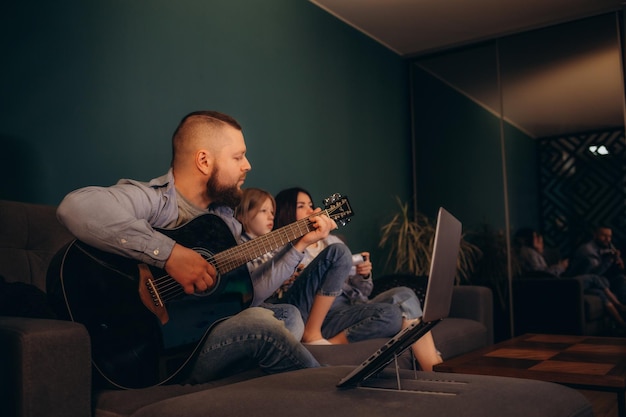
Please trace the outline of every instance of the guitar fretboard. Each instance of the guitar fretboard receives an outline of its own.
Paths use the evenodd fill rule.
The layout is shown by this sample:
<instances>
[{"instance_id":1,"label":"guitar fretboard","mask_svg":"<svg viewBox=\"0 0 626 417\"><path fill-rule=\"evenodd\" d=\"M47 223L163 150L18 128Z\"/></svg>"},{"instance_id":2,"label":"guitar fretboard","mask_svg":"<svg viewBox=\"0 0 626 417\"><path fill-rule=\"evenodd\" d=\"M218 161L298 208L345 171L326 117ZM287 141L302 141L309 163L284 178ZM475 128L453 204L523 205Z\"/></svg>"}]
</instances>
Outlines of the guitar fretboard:
<instances>
[{"instance_id":1,"label":"guitar fretboard","mask_svg":"<svg viewBox=\"0 0 626 417\"><path fill-rule=\"evenodd\" d=\"M313 230L311 217L326 213L327 212L323 211L311 216L300 220L261 236L228 249L214 256L215 265L220 274L225 274L238 267L265 254L296 240Z\"/></svg>"}]
</instances>

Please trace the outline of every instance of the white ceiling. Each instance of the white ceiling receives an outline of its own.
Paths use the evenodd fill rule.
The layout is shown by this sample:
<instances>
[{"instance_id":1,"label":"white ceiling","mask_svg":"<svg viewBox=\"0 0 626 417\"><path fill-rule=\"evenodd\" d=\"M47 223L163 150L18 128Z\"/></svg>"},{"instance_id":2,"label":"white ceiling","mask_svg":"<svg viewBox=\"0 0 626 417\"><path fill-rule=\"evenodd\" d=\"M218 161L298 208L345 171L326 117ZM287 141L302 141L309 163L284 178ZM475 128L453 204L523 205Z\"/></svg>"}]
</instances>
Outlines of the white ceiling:
<instances>
[{"instance_id":1,"label":"white ceiling","mask_svg":"<svg viewBox=\"0 0 626 417\"><path fill-rule=\"evenodd\" d=\"M310 1L403 57L426 57L430 54L487 40L615 11L621 10L623 0L370 0L310 0ZM621 57L617 40L615 50L587 48L583 41L590 32L573 34L583 36L565 48L572 50L547 65L544 61L540 72L521 62L521 71L509 74L507 84L503 78L503 105L506 119L533 137L543 137L623 125L624 114ZM479 80L472 75L494 71L480 71L480 65L475 63L473 72L459 54L455 57L428 58L424 65L429 71L494 113L499 113L498 92L483 87L486 80ZM542 53L550 55L549 48ZM510 62L511 69L516 66Z\"/></svg>"}]
</instances>

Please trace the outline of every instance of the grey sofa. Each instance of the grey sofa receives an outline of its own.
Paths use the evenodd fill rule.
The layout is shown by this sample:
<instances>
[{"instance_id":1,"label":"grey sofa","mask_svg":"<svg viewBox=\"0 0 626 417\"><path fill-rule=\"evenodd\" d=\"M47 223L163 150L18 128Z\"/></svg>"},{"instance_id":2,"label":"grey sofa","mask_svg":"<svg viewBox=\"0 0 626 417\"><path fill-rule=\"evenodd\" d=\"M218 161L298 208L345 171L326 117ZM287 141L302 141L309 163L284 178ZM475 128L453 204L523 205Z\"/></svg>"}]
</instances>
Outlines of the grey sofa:
<instances>
[{"instance_id":1,"label":"grey sofa","mask_svg":"<svg viewBox=\"0 0 626 417\"><path fill-rule=\"evenodd\" d=\"M427 415L591 416L591 406L578 392L559 385L535 381L473 375L458 375L403 371L403 388L415 395L397 390L337 389L334 384L383 343L381 339L340 346L310 346L312 352L325 367L267 376L255 369L228 378L199 385L166 385L134 390L106 390L93 388L89 335L82 324L41 317L42 310L31 317L28 310L19 316L0 313L0 408L5 416L33 417L38 416L60 417L183 416L299 415L304 416L341 416L358 414L363 416L412 415L418 410ZM45 291L46 271L51 258L72 237L56 220L55 207L0 200L0 273L9 283L27 283ZM445 357L451 357L492 343L493 339L490 290L480 287L457 287L454 292L451 315L433 330L435 341ZM410 368L410 361L406 355L402 367ZM395 376L389 375L389 381L396 381Z\"/></svg>"},{"instance_id":2,"label":"grey sofa","mask_svg":"<svg viewBox=\"0 0 626 417\"><path fill-rule=\"evenodd\" d=\"M579 279L572 277L534 276L524 276L514 279L513 286L514 325L516 335L527 333L540 333L590 335L603 336L610 335L610 323L602 299L598 296L584 293L582 283Z\"/></svg>"}]
</instances>

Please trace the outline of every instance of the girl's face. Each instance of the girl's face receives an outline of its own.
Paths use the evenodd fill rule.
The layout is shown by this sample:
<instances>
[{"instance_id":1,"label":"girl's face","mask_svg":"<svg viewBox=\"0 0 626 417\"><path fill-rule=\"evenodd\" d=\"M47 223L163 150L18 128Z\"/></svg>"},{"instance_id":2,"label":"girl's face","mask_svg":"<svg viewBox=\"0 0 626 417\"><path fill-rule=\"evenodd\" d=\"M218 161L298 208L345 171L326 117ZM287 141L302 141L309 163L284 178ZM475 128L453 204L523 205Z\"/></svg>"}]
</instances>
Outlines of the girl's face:
<instances>
[{"instance_id":1,"label":"girl's face","mask_svg":"<svg viewBox=\"0 0 626 417\"><path fill-rule=\"evenodd\" d=\"M296 220L300 220L309 216L313 213L314 209L313 208L313 204L309 196L305 193L299 192L297 197L296 208Z\"/></svg>"},{"instance_id":2,"label":"girl's face","mask_svg":"<svg viewBox=\"0 0 626 417\"><path fill-rule=\"evenodd\" d=\"M270 198L266 198L266 199L254 217L249 221L248 226L249 230L247 232L251 237L255 237L263 235L270 232L272 230L274 223L274 207Z\"/></svg>"}]
</instances>

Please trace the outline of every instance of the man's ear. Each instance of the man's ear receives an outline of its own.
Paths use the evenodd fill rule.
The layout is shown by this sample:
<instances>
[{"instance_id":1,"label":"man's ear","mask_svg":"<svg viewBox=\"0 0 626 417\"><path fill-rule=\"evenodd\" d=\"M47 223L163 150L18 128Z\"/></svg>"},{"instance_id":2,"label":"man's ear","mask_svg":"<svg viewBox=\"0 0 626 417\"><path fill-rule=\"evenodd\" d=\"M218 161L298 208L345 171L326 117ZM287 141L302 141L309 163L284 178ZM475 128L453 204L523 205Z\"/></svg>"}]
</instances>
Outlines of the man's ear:
<instances>
[{"instance_id":1,"label":"man's ear","mask_svg":"<svg viewBox=\"0 0 626 417\"><path fill-rule=\"evenodd\" d=\"M195 159L197 169L201 171L205 175L210 175L214 163L214 159L210 153L206 150L200 149L196 154L196 161Z\"/></svg>"}]
</instances>

